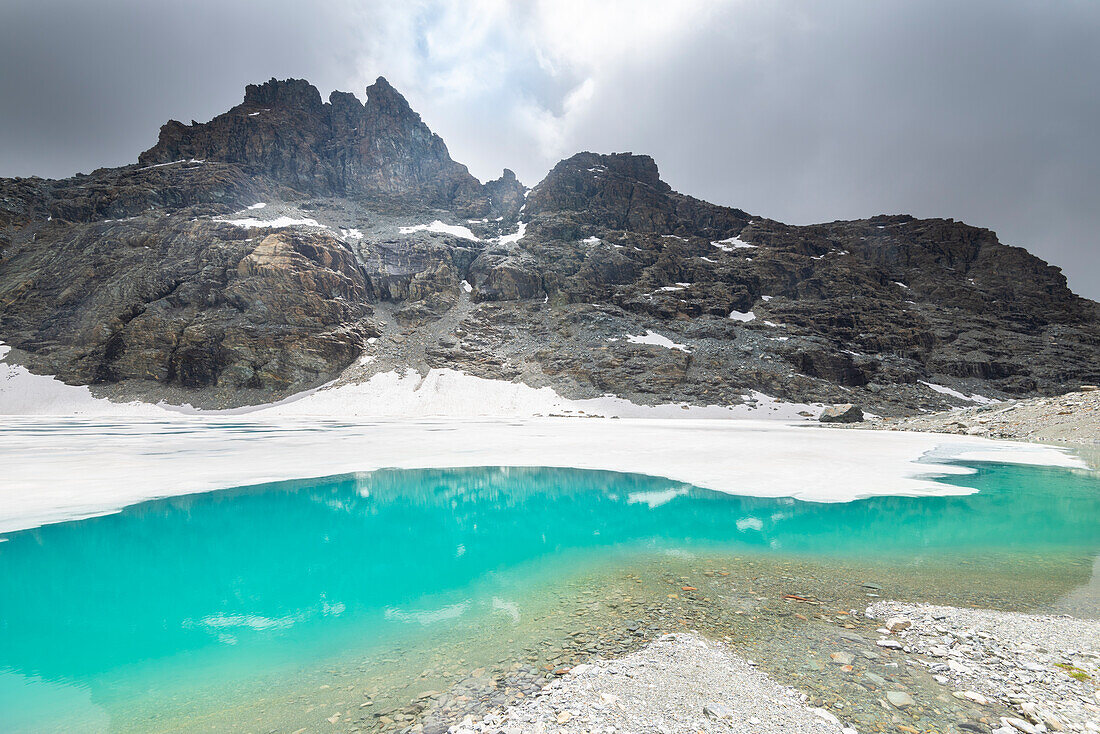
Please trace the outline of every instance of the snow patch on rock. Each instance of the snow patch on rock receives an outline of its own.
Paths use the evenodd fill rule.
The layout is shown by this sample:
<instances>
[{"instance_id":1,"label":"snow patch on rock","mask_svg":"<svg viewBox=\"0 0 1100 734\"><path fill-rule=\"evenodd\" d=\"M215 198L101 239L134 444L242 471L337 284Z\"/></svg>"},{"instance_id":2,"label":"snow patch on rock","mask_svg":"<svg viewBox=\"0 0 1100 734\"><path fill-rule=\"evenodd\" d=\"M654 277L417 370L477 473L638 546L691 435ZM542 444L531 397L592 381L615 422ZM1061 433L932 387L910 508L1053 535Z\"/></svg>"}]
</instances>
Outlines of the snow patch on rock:
<instances>
[{"instance_id":1,"label":"snow patch on rock","mask_svg":"<svg viewBox=\"0 0 1100 734\"><path fill-rule=\"evenodd\" d=\"M429 224L422 224L402 227L398 228L401 234L411 234L416 232L425 231L442 234L446 234L476 242L481 241L469 228L459 225L449 225L439 220L435 220Z\"/></svg>"}]
</instances>

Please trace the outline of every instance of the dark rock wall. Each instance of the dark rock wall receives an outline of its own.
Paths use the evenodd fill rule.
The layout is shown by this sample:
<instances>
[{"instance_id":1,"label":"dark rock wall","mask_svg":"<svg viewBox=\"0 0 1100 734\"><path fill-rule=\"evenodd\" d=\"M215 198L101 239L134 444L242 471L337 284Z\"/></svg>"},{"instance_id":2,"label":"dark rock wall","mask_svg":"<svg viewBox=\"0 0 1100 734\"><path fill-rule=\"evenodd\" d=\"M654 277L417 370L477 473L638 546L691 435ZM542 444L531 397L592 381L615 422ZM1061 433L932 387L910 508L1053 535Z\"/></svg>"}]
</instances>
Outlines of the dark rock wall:
<instances>
[{"instance_id":1,"label":"dark rock wall","mask_svg":"<svg viewBox=\"0 0 1100 734\"><path fill-rule=\"evenodd\" d=\"M450 366L488 377L527 379L587 395L609 392L654 401L729 402L754 389L791 400L863 400L898 412L922 407L929 392L918 381L960 380L996 396L1057 392L1100 379L1100 305L1072 294L1062 273L1025 250L1001 244L993 232L949 220L888 216L796 228L671 191L648 155L580 153L559 163L529 194L511 171L483 185L450 157L445 145L382 77L361 101L351 94L334 92L326 103L307 81L287 80L248 86L243 103L205 124L169 122L138 164L65 179L0 179L0 338L28 353L32 368L83 384L140 380L180 388L250 388L275 398L331 378L359 356L368 337L383 336L397 366L409 341L425 340L413 366ZM217 219L260 201L296 202L322 218L326 208L377 221L472 220L480 242L444 235L386 235L355 242L337 236L337 228L243 229ZM686 351L628 342L623 337L650 329L687 343ZM500 240L523 221L527 234L517 241ZM731 320L731 312L754 315L750 321Z\"/></svg>"}]
</instances>

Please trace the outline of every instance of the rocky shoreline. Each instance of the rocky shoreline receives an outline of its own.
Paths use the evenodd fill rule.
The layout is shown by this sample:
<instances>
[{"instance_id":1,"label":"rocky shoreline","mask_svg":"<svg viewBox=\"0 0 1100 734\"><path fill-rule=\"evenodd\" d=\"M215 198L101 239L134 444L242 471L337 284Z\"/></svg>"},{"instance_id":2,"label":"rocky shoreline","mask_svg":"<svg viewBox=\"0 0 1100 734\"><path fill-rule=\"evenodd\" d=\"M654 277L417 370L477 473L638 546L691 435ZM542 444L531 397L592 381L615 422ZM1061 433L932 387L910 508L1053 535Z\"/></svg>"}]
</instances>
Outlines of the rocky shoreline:
<instances>
[{"instance_id":1,"label":"rocky shoreline","mask_svg":"<svg viewBox=\"0 0 1100 734\"><path fill-rule=\"evenodd\" d=\"M1075 619L1067 616L1041 616L972 609L880 602L868 607L868 615L886 621L880 645L899 646L935 674L936 680L952 691L952 695L986 708L998 704L1016 710L1016 716L1001 716L994 734L1035 734L1046 731L1100 732L1100 621Z\"/></svg>"},{"instance_id":2,"label":"rocky shoreline","mask_svg":"<svg viewBox=\"0 0 1100 734\"><path fill-rule=\"evenodd\" d=\"M875 430L934 432L976 436L990 438L1062 443L1089 447L1100 446L1100 390L1093 388L1055 396L994 403L975 407L900 418L877 418L847 427Z\"/></svg>"},{"instance_id":3,"label":"rocky shoreline","mask_svg":"<svg viewBox=\"0 0 1100 734\"><path fill-rule=\"evenodd\" d=\"M805 705L806 696L774 682L748 662L731 654L725 646L692 634L666 634L642 649L619 659L575 666L567 675L548 684L535 698L474 722L472 717L450 729L451 734L484 734L500 732L632 732L653 731L665 734L679 731L708 732L750 731L766 734L795 731L811 734L837 734L843 730L832 713Z\"/></svg>"},{"instance_id":4,"label":"rocky shoreline","mask_svg":"<svg viewBox=\"0 0 1100 734\"><path fill-rule=\"evenodd\" d=\"M800 731L990 733L1003 728L1002 718L1026 721L1028 709L1055 714L1065 731L1086 731L1097 681L1100 621L938 606L927 624L923 606L912 602L879 602L884 598L1001 608L1062 611L1063 581L1051 586L1042 568L1013 578L1007 568L949 577L933 569L824 568L818 564L748 560L717 566L695 559L561 590L568 603L554 616L541 615L539 624L562 630L546 640L437 688L400 700L375 698L369 706L340 713L337 730L419 734L483 734L487 732L745 732ZM973 673L969 679L942 672L948 660L929 651L940 644L938 626L958 641L956 654ZM980 630L982 643L1008 656L987 661L968 647ZM1067 686L1076 686L1080 705L1069 709L1051 700ZM1044 666L1038 684L1027 679L1033 665ZM989 686L975 684L973 676L989 676ZM1083 566L1075 585L1089 577ZM881 632L891 622L897 631ZM892 618L903 615L907 626Z\"/></svg>"},{"instance_id":5,"label":"rocky shoreline","mask_svg":"<svg viewBox=\"0 0 1100 734\"><path fill-rule=\"evenodd\" d=\"M894 602L878 602L867 608L866 619L883 620L875 645L880 652L860 648L869 642L856 634L845 636L846 647L831 654L830 661L861 681L863 686L879 690L881 707L892 714L896 732L917 733L924 701L887 678L858 669L860 662L891 653L899 659L886 665L927 668L942 689L935 697L946 701L954 699L972 710L973 719L960 719L958 730L999 734L1036 734L1049 731L1100 732L1100 621ZM666 634L625 657L577 665L523 701L479 717L469 715L447 729L450 734L614 732L843 732L853 734L859 730L829 709L813 707L807 694L775 682L751 661L736 655L725 645L694 634ZM406 731L430 731L416 724ZM883 731L881 723L869 730Z\"/></svg>"}]
</instances>

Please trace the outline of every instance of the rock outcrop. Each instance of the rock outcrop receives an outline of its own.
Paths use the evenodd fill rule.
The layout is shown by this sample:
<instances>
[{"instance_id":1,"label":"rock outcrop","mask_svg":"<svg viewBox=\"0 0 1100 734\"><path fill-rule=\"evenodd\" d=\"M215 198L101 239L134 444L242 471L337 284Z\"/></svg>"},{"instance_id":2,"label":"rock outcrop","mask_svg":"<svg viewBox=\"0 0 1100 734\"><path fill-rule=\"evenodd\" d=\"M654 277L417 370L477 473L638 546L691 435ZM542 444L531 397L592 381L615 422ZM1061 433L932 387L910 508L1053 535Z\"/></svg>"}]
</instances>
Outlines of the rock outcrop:
<instances>
[{"instance_id":1,"label":"rock outcrop","mask_svg":"<svg viewBox=\"0 0 1100 734\"><path fill-rule=\"evenodd\" d=\"M461 216L496 216L515 213L523 192L511 171L492 185L484 188L464 166L451 159L444 141L427 127L404 99L382 76L365 90L366 104L347 92L333 92L325 104L317 89L304 80L272 80L260 85L247 86L243 103L207 123L185 124L172 120L161 128L158 143L139 157L140 165L164 164L184 160L222 161L241 165L249 174L270 178L307 195L365 197L451 209Z\"/></svg>"},{"instance_id":2,"label":"rock outcrop","mask_svg":"<svg viewBox=\"0 0 1100 734\"><path fill-rule=\"evenodd\" d=\"M760 394L804 403L856 403L882 416L978 404L989 399L1057 393L1100 381L1100 306L1071 293L1060 271L988 231L950 220L920 220L904 215L795 227L673 192L647 155L581 153L561 162L529 192L508 169L495 182L479 183L390 85L382 78L366 89L366 102L337 91L325 103L316 89L300 79L249 86L242 104L204 124L169 122L138 164L62 180L0 179L0 336L28 367L112 394L225 406L275 399L334 378L362 356L351 380L387 369L450 367L481 376L551 386L571 398L615 394L638 402L766 405Z\"/></svg>"},{"instance_id":3,"label":"rock outcrop","mask_svg":"<svg viewBox=\"0 0 1100 734\"><path fill-rule=\"evenodd\" d=\"M863 421L864 418L862 410L857 406L852 404L843 404L826 407L819 416L819 421L823 423L857 423Z\"/></svg>"}]
</instances>

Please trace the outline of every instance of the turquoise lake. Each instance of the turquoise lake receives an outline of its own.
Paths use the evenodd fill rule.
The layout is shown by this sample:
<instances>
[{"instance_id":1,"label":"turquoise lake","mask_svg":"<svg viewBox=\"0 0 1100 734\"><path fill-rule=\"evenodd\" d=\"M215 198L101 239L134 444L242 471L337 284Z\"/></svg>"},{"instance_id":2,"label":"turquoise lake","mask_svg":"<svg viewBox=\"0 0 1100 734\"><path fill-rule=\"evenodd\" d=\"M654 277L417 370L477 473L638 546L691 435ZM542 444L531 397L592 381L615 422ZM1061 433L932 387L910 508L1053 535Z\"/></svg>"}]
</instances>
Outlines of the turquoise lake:
<instances>
[{"instance_id":1,"label":"turquoise lake","mask_svg":"<svg viewBox=\"0 0 1100 734\"><path fill-rule=\"evenodd\" d=\"M922 568L1011 568L1050 582L1050 595L1069 593L1090 579L1081 576L1100 552L1100 481L1093 472L981 463L973 474L942 480L979 491L967 495L923 498L883 497L833 504L725 495L653 477L605 472L536 468L377 471L367 474L271 484L146 502L112 515L9 533L0 544L0 731L180 730L189 717L236 710L242 722L271 721L271 731L294 719L273 703L261 713L248 710L258 691L278 686L328 688L324 676L353 667L368 676L371 660L391 660L395 650L414 656L421 645L447 645L466 662L464 646L494 649L535 632L551 591L575 576L629 568L642 575L659 558L686 565L693 558L795 558L845 567Z\"/></svg>"}]
</instances>

